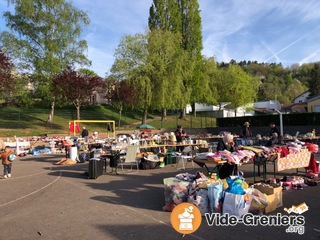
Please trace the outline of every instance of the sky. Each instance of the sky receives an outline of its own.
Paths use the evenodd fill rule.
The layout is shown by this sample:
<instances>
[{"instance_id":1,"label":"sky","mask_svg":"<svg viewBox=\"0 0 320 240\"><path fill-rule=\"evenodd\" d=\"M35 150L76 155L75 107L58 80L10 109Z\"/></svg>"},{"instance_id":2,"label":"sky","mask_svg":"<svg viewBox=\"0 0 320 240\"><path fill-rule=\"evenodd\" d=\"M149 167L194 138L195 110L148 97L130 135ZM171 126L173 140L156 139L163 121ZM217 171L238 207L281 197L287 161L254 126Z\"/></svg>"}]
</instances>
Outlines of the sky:
<instances>
[{"instance_id":1,"label":"sky","mask_svg":"<svg viewBox=\"0 0 320 240\"><path fill-rule=\"evenodd\" d=\"M202 54L208 57L215 57L217 62L229 62L233 59L238 62L243 60L270 63L281 63L285 67L297 64L316 62L320 60L320 0L224 0L198 0L202 22L203 47ZM84 29L82 36L88 42L88 57L92 62L92 67L87 67L103 77L108 74L114 61L114 52L123 36L146 32L148 23L149 9L153 1L149 0L72 0L73 5L78 9L86 11L91 21L90 25ZM7 9L6 0L0 0L0 6L1 12ZM4 21L3 16L0 20L0 30L4 30Z\"/></svg>"}]
</instances>

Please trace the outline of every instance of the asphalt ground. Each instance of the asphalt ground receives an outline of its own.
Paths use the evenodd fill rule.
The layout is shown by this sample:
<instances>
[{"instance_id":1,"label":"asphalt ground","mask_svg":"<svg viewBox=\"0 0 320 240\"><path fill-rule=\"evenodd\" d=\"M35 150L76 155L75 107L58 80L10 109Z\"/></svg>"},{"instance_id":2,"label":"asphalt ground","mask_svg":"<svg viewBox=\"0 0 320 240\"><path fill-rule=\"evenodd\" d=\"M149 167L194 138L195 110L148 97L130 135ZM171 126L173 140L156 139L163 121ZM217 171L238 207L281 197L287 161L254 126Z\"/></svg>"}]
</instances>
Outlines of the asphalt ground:
<instances>
[{"instance_id":1,"label":"asphalt ground","mask_svg":"<svg viewBox=\"0 0 320 240\"><path fill-rule=\"evenodd\" d=\"M320 239L320 198L320 186L308 187L301 190L292 189L283 191L283 206L270 214L274 215L278 213L289 215L282 209L305 202L310 209L302 215L305 217L305 233L301 235L297 233L286 233L287 226L245 226L241 223L234 226L209 226L203 217L201 227L195 232L184 236L174 230L170 222L170 212L163 211L164 201L164 191L163 178L172 177L179 173L186 172L193 173L204 170L200 167L177 170L175 165L168 165L161 169L147 170L142 170L134 174L110 174L107 168L107 173L96 179L89 179L83 174L88 168L88 162L69 166L58 166L53 164L61 159L64 155L42 155L40 156L27 156L13 161L12 178L0 180L0 239L28 239L78 239L190 239L283 239ZM253 169L252 165L244 165L239 168L245 173L246 182L253 183ZM281 178L285 175L291 175L296 170L287 170L276 175ZM270 172L273 165L268 166Z\"/></svg>"}]
</instances>

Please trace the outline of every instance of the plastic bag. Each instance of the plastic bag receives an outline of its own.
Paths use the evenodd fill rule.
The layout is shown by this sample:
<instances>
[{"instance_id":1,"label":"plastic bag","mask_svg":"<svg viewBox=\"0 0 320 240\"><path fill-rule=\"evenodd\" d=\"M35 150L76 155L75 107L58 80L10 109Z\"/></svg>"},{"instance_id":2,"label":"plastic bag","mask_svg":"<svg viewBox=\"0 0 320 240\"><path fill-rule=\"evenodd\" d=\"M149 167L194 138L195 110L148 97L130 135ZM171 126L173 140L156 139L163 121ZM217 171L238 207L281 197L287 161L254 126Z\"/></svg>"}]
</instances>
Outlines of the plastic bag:
<instances>
[{"instance_id":1,"label":"plastic bag","mask_svg":"<svg viewBox=\"0 0 320 240\"><path fill-rule=\"evenodd\" d=\"M228 188L225 191L230 193L242 195L246 193L243 188L242 186L244 181L244 178L240 176L231 176L226 179L226 180L228 184Z\"/></svg>"},{"instance_id":2,"label":"plastic bag","mask_svg":"<svg viewBox=\"0 0 320 240\"><path fill-rule=\"evenodd\" d=\"M187 202L188 194L188 187L190 183L186 181L182 181L174 177L170 177L172 178L167 178L163 179L163 180L165 187L164 196L165 194L165 205L163 208L163 210L171 212L176 205L183 202Z\"/></svg>"},{"instance_id":3,"label":"plastic bag","mask_svg":"<svg viewBox=\"0 0 320 240\"><path fill-rule=\"evenodd\" d=\"M248 213L250 207L250 203L251 199L248 200L250 201L246 201L246 194L243 195L230 193L229 192L225 192L225 194L223 204L223 214L229 213L227 214L232 215L241 218L244 214Z\"/></svg>"},{"instance_id":4,"label":"plastic bag","mask_svg":"<svg viewBox=\"0 0 320 240\"><path fill-rule=\"evenodd\" d=\"M209 208L210 212L213 213L221 213L222 209L222 206L221 201L223 197L223 182L219 180L218 182L208 184L207 186L208 190Z\"/></svg>"},{"instance_id":5,"label":"plastic bag","mask_svg":"<svg viewBox=\"0 0 320 240\"><path fill-rule=\"evenodd\" d=\"M264 210L267 206L268 204L268 200L267 195L263 193L257 189L252 187L251 186L248 190L247 188L247 192L250 196L251 200L251 202L249 210L250 213L257 215L263 214Z\"/></svg>"},{"instance_id":6,"label":"plastic bag","mask_svg":"<svg viewBox=\"0 0 320 240\"><path fill-rule=\"evenodd\" d=\"M205 189L198 189L198 190L193 193L193 194L189 196L188 201L189 202L197 206L200 211L202 216L204 216L208 211L208 191Z\"/></svg>"}]
</instances>

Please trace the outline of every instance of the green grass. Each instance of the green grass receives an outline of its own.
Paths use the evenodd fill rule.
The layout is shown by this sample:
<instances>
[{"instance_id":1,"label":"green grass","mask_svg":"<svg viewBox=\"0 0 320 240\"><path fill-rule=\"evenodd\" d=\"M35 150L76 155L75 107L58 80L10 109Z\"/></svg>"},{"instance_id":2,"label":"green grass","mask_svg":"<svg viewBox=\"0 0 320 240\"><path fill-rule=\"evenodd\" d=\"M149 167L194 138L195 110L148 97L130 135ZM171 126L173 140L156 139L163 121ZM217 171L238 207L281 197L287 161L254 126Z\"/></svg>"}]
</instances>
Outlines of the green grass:
<instances>
[{"instance_id":1,"label":"green grass","mask_svg":"<svg viewBox=\"0 0 320 240\"><path fill-rule=\"evenodd\" d=\"M68 124L70 120L76 120L76 112L75 108L56 108L53 123L49 124L46 123L50 109L33 108L29 109L15 108L1 108L0 121L0 137L10 137L17 136L21 137L28 136L41 136L47 134L69 134ZM137 126L141 124L142 118L142 113L138 111L123 111L120 126L118 126L119 120L119 114L117 110L109 107L101 106L90 106L81 109L81 120L114 120L116 123L116 130L134 130ZM150 112L147 119L147 123L153 126L157 129L174 129L178 123L185 128L202 128L216 125L216 119L206 116L201 116L195 117L188 114L186 120L182 120L178 119L178 115L168 115L166 121L161 121L161 114L158 112ZM100 132L105 132L107 128L106 124L102 123L87 123L82 125Z\"/></svg>"}]
</instances>

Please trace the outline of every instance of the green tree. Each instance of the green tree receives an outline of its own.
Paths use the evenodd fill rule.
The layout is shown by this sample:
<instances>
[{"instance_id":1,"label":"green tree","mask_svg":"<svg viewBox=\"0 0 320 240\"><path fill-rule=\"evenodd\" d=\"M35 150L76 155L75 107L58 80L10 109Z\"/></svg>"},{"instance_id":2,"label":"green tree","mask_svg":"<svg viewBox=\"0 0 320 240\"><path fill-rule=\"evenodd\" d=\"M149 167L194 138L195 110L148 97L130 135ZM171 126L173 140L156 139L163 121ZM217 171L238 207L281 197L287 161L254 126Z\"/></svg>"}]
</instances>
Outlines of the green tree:
<instances>
[{"instance_id":1,"label":"green tree","mask_svg":"<svg viewBox=\"0 0 320 240\"><path fill-rule=\"evenodd\" d=\"M80 70L79 68L79 73L88 75L97 76L98 78L99 75L97 73L90 69L85 68L81 68Z\"/></svg>"},{"instance_id":2,"label":"green tree","mask_svg":"<svg viewBox=\"0 0 320 240\"><path fill-rule=\"evenodd\" d=\"M213 57L208 58L204 57L203 57L201 66L200 66L201 88L202 90L195 94L196 98L195 97L195 102L198 102L210 104L217 104L218 95L217 82L218 77L217 76L219 70L218 69L215 61Z\"/></svg>"},{"instance_id":3,"label":"green tree","mask_svg":"<svg viewBox=\"0 0 320 240\"><path fill-rule=\"evenodd\" d=\"M20 70L27 72L33 76L34 85L41 94L44 99L48 99L51 103L51 109L48 118L48 122L53 122L55 98L52 90L54 87L52 84L54 76L71 66L90 64L84 52L87 48L87 44L85 40L79 40L83 27L89 24L89 19L86 13L73 7L71 3L64 0L8 0L8 4L14 5L14 14L9 11L4 13L7 26L13 33L3 32L1 38L3 42L20 64Z\"/></svg>"},{"instance_id":4,"label":"green tree","mask_svg":"<svg viewBox=\"0 0 320 240\"><path fill-rule=\"evenodd\" d=\"M183 0L154 0L150 9L149 22L149 29L151 30L158 29L167 30L171 32L181 34L181 41L179 44L180 48L188 53L183 66L183 74L182 76L184 89L183 90L183 98L179 99L178 107L181 109L180 119L185 119L185 108L186 104L194 101L193 96L202 90L201 85L200 69L201 65L201 51L203 47L202 43L201 20L198 1L194 0L187 1Z\"/></svg>"},{"instance_id":5,"label":"green tree","mask_svg":"<svg viewBox=\"0 0 320 240\"><path fill-rule=\"evenodd\" d=\"M153 4L151 6L149 11L148 26L151 31L157 29L159 29L165 31L169 31L176 34L181 34L181 20L179 7L178 2L177 0L153 0Z\"/></svg>"},{"instance_id":6,"label":"green tree","mask_svg":"<svg viewBox=\"0 0 320 240\"><path fill-rule=\"evenodd\" d=\"M284 96L286 96L288 98L287 101L280 101L284 103L289 103L293 102L294 98L295 98L307 90L307 87L300 82L299 80L295 79L293 79L293 80L287 87L284 92Z\"/></svg>"},{"instance_id":7,"label":"green tree","mask_svg":"<svg viewBox=\"0 0 320 240\"><path fill-rule=\"evenodd\" d=\"M147 34L137 34L133 35L128 35L123 37L120 42L114 54L115 60L111 68L111 72L112 76L118 81L128 81L128 84L134 87L139 90L136 100L135 108L143 111L142 124L146 123L147 115L148 111L151 107L152 103L152 82L150 78L150 65L148 51L147 47L148 41Z\"/></svg>"},{"instance_id":8,"label":"green tree","mask_svg":"<svg viewBox=\"0 0 320 240\"><path fill-rule=\"evenodd\" d=\"M251 76L244 72L240 66L236 65L229 65L229 67L222 70L223 74L219 75L223 78L219 82L218 88L220 93L219 102L229 102L231 103L227 106L235 109L235 113L237 108L244 105L248 103L254 102L256 99L258 84L258 79Z\"/></svg>"},{"instance_id":9,"label":"green tree","mask_svg":"<svg viewBox=\"0 0 320 240\"><path fill-rule=\"evenodd\" d=\"M309 89L310 93L309 98L311 98L320 95L320 63L315 63L313 69L311 70L309 84Z\"/></svg>"},{"instance_id":10,"label":"green tree","mask_svg":"<svg viewBox=\"0 0 320 240\"><path fill-rule=\"evenodd\" d=\"M162 109L162 120L166 120L166 111L168 108L173 109L178 105L179 99L183 98L183 92L184 88L182 80L182 66L185 60L186 55L185 52L178 47L180 42L180 35L172 33L168 31L160 30L152 30L148 35L148 52L150 68L150 78L152 82L152 109Z\"/></svg>"}]
</instances>

